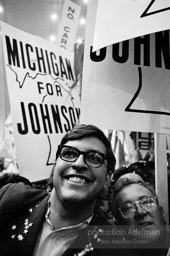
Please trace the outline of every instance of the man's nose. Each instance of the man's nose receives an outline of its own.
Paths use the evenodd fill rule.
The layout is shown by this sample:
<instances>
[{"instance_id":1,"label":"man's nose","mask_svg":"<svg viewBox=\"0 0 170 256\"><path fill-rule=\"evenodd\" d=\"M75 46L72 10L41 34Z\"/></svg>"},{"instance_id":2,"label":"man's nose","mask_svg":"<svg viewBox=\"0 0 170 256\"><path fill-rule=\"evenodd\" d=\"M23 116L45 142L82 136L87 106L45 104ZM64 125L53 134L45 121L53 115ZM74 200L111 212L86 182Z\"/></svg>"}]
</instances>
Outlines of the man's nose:
<instances>
[{"instance_id":1,"label":"man's nose","mask_svg":"<svg viewBox=\"0 0 170 256\"><path fill-rule=\"evenodd\" d=\"M72 163L72 166L79 167L83 168L81 167L87 167L87 166L84 160L84 155L82 154L80 154L78 158Z\"/></svg>"}]
</instances>

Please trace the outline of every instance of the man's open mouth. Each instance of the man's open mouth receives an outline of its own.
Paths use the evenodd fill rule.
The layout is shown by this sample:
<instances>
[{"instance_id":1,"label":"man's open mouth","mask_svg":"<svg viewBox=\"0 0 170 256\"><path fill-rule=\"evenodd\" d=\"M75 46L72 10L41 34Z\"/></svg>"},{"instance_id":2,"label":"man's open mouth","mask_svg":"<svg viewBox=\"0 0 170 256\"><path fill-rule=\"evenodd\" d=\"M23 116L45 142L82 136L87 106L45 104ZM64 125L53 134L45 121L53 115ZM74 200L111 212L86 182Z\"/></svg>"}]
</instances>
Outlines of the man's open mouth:
<instances>
[{"instance_id":1,"label":"man's open mouth","mask_svg":"<svg viewBox=\"0 0 170 256\"><path fill-rule=\"evenodd\" d=\"M91 181L89 179L85 177L77 176L69 175L71 176L66 176L65 179L67 179L70 183L79 184L80 184L80 185L89 183Z\"/></svg>"}]
</instances>

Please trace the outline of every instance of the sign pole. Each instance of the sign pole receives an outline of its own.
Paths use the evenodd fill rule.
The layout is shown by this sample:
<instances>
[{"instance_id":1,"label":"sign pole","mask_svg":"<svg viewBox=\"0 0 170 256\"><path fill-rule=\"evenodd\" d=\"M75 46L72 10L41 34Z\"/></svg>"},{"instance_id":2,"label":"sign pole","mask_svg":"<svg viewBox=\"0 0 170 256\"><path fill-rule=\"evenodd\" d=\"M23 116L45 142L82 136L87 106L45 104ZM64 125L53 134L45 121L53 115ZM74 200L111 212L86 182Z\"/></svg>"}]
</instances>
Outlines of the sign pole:
<instances>
[{"instance_id":1,"label":"sign pole","mask_svg":"<svg viewBox=\"0 0 170 256\"><path fill-rule=\"evenodd\" d=\"M155 133L154 135L155 147L155 188L157 196L161 206L163 207L165 215L165 219L168 226L169 224L169 215L168 196L168 184L167 165L167 161L166 142L166 134L159 134Z\"/></svg>"}]
</instances>

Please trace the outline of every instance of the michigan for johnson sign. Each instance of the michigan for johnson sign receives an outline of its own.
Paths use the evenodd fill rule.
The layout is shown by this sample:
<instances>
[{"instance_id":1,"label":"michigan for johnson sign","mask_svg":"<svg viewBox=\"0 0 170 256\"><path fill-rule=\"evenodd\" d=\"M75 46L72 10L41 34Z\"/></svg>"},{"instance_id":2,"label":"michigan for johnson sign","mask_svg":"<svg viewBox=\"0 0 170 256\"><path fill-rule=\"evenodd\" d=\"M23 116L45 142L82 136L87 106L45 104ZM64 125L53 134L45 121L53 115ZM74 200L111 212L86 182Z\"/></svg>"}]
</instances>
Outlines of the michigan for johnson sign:
<instances>
[{"instance_id":1,"label":"michigan for johnson sign","mask_svg":"<svg viewBox=\"0 0 170 256\"><path fill-rule=\"evenodd\" d=\"M75 86L75 78L72 57L68 52L57 46L39 37L28 34L6 24L2 23L1 27L3 43L4 61L12 115L13 120L17 154L18 161L21 174L33 180L42 179L48 177L52 168L52 165L55 159L55 154L59 143L62 136L72 128L78 121L80 113L80 105L79 91Z\"/></svg>"}]
</instances>

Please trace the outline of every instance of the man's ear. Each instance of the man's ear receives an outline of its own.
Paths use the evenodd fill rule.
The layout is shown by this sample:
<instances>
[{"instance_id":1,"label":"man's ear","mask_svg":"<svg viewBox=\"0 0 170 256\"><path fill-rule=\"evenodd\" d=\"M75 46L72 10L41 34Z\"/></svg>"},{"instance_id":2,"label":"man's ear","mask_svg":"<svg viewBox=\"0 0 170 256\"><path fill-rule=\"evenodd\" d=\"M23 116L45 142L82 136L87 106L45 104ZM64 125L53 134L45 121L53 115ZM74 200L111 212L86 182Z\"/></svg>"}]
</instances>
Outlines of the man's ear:
<instances>
[{"instance_id":1,"label":"man's ear","mask_svg":"<svg viewBox=\"0 0 170 256\"><path fill-rule=\"evenodd\" d=\"M105 177L104 189L109 191L110 193L111 183L111 174L109 173L107 173Z\"/></svg>"},{"instance_id":2,"label":"man's ear","mask_svg":"<svg viewBox=\"0 0 170 256\"><path fill-rule=\"evenodd\" d=\"M103 190L101 194L101 198L105 200L109 200L110 191L111 185L110 173L107 173L105 177L104 185Z\"/></svg>"},{"instance_id":3,"label":"man's ear","mask_svg":"<svg viewBox=\"0 0 170 256\"><path fill-rule=\"evenodd\" d=\"M111 173L109 172L107 172L105 178L105 182L108 183L110 182L111 184Z\"/></svg>"}]
</instances>

